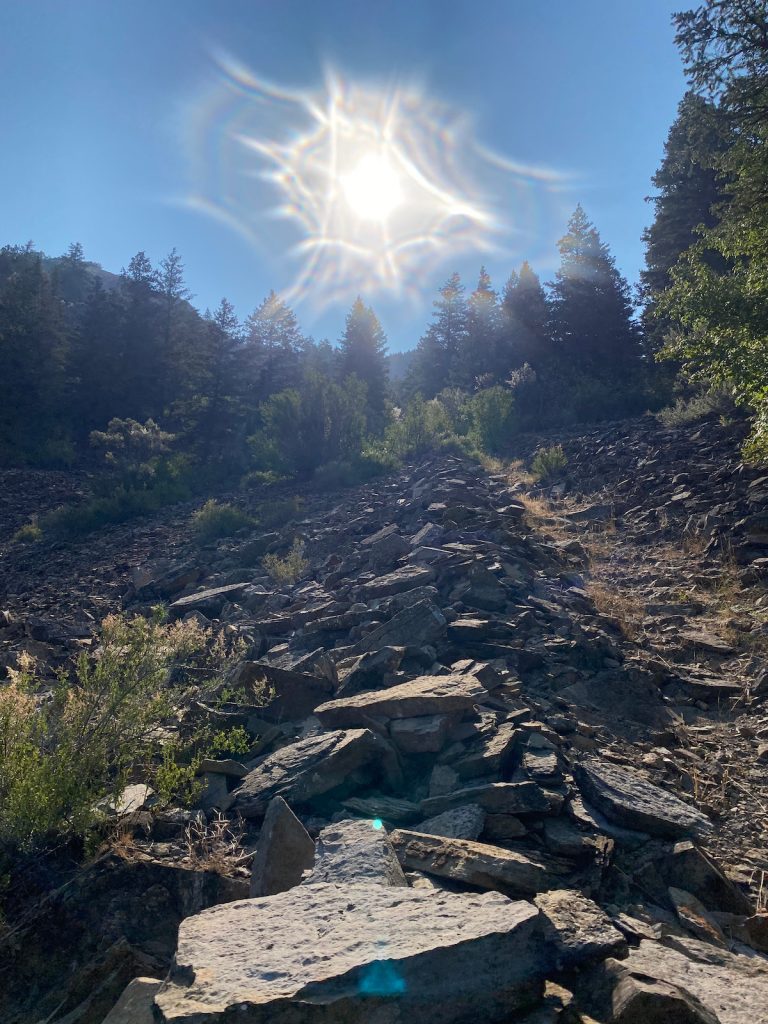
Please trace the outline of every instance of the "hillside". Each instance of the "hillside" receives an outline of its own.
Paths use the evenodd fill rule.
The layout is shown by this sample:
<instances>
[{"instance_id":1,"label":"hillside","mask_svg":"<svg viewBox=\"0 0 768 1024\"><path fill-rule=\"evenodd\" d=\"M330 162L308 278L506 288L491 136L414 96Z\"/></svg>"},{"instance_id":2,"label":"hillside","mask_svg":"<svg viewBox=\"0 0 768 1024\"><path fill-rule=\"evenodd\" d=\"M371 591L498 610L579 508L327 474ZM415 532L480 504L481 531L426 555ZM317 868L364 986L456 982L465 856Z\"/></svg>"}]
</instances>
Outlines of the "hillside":
<instances>
[{"instance_id":1,"label":"hillside","mask_svg":"<svg viewBox=\"0 0 768 1024\"><path fill-rule=\"evenodd\" d=\"M740 1022L768 1017L768 946L764 894L768 737L766 654L767 481L738 455L744 426L711 421L669 431L650 417L521 443L510 468L492 474L466 458L444 454L423 459L386 478L347 491L222 495L263 520L231 538L200 545L189 531L193 501L78 542L19 547L7 538L29 514L18 494L45 508L79 486L65 474L14 476L15 501L3 512L3 659L13 667L28 650L50 674L90 643L98 622L108 612L144 613L161 600L174 620L193 620L243 645L223 703L187 694L176 710L178 723L205 717L247 730L248 748L236 758L206 760L198 771L203 788L192 809L166 805L137 787L97 855L78 867L65 854L24 866L7 890L0 1015L9 1024L46 1020L100 1024L127 984L139 977L109 1021L226 1021L308 1021L414 1020L527 1022ZM569 458L562 481L547 487L530 482L530 454L556 439ZM285 555L297 535L308 559L295 582L277 582L264 572L264 554Z\"/></svg>"}]
</instances>

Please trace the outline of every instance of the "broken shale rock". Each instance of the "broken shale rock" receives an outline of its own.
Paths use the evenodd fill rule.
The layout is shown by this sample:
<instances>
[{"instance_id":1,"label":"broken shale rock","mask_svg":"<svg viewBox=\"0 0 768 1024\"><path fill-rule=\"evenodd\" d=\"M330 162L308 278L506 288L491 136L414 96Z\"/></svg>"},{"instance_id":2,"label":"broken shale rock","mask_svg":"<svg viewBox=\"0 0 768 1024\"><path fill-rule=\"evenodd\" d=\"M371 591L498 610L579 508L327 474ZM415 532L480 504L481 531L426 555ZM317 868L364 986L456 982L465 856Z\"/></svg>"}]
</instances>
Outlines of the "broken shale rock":
<instances>
[{"instance_id":1,"label":"broken shale rock","mask_svg":"<svg viewBox=\"0 0 768 1024\"><path fill-rule=\"evenodd\" d=\"M255 897L273 895L287 890L299 884L305 871L312 868L315 856L315 844L302 824L281 796L275 796L270 803L260 832L256 854L253 861L250 885L250 896Z\"/></svg>"},{"instance_id":2,"label":"broken shale rock","mask_svg":"<svg viewBox=\"0 0 768 1024\"><path fill-rule=\"evenodd\" d=\"M327 732L311 735L279 749L265 758L245 776L239 788L234 791L233 811L247 818L263 816L271 799L279 794L292 805L301 805L334 790L356 788L393 769L394 753L385 740L365 728Z\"/></svg>"},{"instance_id":3,"label":"broken shale rock","mask_svg":"<svg viewBox=\"0 0 768 1024\"><path fill-rule=\"evenodd\" d=\"M712 830L711 822L703 814L673 795L649 782L636 772L605 761L590 759L574 766L574 774L585 799L612 820L627 828L642 831L652 835L676 838Z\"/></svg>"},{"instance_id":4,"label":"broken shale rock","mask_svg":"<svg viewBox=\"0 0 768 1024\"><path fill-rule=\"evenodd\" d=\"M155 999L158 1020L167 1024L224 1024L236 1019L244 1024L430 1024L464 1024L471 1019L503 1024L513 1012L535 1002L542 992L546 964L538 937L538 910L527 902L513 902L496 893L460 894L363 884L345 886L323 882L262 899L235 902L186 919L180 928L178 949L171 975Z\"/></svg>"},{"instance_id":5,"label":"broken shale rock","mask_svg":"<svg viewBox=\"0 0 768 1024\"><path fill-rule=\"evenodd\" d=\"M313 869L303 883L310 885L328 882L339 884L373 884L394 887L407 887L407 882L394 849L380 821L350 819L328 826L319 833Z\"/></svg>"},{"instance_id":6,"label":"broken shale rock","mask_svg":"<svg viewBox=\"0 0 768 1024\"><path fill-rule=\"evenodd\" d=\"M563 875L555 872L551 866L533 857L499 847L465 840L453 839L405 830L395 830L390 837L401 864L409 870L416 870L487 889L509 894L534 894L563 885Z\"/></svg>"},{"instance_id":7,"label":"broken shale rock","mask_svg":"<svg viewBox=\"0 0 768 1024\"><path fill-rule=\"evenodd\" d=\"M315 714L322 724L330 728L343 728L363 725L372 719L410 719L424 716L460 714L470 709L487 695L487 691L472 677L455 675L422 676L384 690L364 692L351 697L325 703L316 708Z\"/></svg>"}]
</instances>

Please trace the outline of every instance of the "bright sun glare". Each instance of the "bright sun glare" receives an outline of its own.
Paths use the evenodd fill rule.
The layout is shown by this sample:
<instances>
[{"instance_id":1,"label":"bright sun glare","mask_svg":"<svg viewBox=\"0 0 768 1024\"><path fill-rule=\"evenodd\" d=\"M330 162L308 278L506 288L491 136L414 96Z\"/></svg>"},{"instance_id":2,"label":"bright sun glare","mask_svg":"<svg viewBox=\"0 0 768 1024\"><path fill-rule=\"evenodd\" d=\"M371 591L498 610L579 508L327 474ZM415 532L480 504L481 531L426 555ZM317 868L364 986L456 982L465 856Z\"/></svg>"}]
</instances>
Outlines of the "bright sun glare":
<instances>
[{"instance_id":1,"label":"bright sun glare","mask_svg":"<svg viewBox=\"0 0 768 1024\"><path fill-rule=\"evenodd\" d=\"M394 210L401 204L403 197L401 184L399 176L385 155L370 153L363 156L352 171L341 176L341 181L346 199L352 210L362 219L369 220L385 221Z\"/></svg>"},{"instance_id":2,"label":"bright sun glare","mask_svg":"<svg viewBox=\"0 0 768 1024\"><path fill-rule=\"evenodd\" d=\"M197 207L221 219L250 239L270 246L270 259L291 256L296 270L293 285L280 293L287 302L307 300L318 309L355 296L385 291L419 300L437 266L468 252L496 251L502 231L512 231L516 237L545 237L540 229L541 212L555 204L546 194L563 180L556 173L514 163L485 150L474 137L470 120L463 112L440 103L415 87L383 86L346 80L329 69L323 87L308 91L288 89L265 81L229 56L220 56L221 88L211 94L202 123L210 126L199 152L203 188L193 200ZM287 233L269 225L268 220L278 218L291 225ZM514 214L514 225L508 225L497 198Z\"/></svg>"}]
</instances>

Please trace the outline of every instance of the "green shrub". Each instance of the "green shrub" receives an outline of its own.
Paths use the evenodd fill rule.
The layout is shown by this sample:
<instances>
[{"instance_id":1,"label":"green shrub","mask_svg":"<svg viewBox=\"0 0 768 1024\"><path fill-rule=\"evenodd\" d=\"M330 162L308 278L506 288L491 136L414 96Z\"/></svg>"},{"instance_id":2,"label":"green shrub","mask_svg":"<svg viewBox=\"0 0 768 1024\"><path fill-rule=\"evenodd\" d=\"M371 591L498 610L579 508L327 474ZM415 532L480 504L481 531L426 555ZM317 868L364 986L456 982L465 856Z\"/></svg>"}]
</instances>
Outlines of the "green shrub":
<instances>
[{"instance_id":1,"label":"green shrub","mask_svg":"<svg viewBox=\"0 0 768 1024\"><path fill-rule=\"evenodd\" d=\"M20 527L14 534L12 540L16 543L33 543L42 539L43 534L42 530L37 522L30 522Z\"/></svg>"},{"instance_id":2,"label":"green shrub","mask_svg":"<svg viewBox=\"0 0 768 1024\"><path fill-rule=\"evenodd\" d=\"M191 529L198 543L206 543L221 538L231 536L245 527L251 527L255 526L255 520L241 509L231 504L218 502L214 499L209 499L201 508L194 512L191 518Z\"/></svg>"},{"instance_id":3,"label":"green shrub","mask_svg":"<svg viewBox=\"0 0 768 1024\"><path fill-rule=\"evenodd\" d=\"M656 414L659 421L666 427L675 427L697 422L711 415L727 415L733 412L734 404L730 393L724 389L713 389L688 398L678 397L673 405L661 410Z\"/></svg>"},{"instance_id":4,"label":"green shrub","mask_svg":"<svg viewBox=\"0 0 768 1024\"><path fill-rule=\"evenodd\" d=\"M513 394L506 388L497 385L482 390L472 397L468 404L471 423L469 437L482 451L496 454L509 439L512 429L512 417L514 406Z\"/></svg>"},{"instance_id":5,"label":"green shrub","mask_svg":"<svg viewBox=\"0 0 768 1024\"><path fill-rule=\"evenodd\" d=\"M543 482L549 481L560 475L567 464L567 459L561 444L546 448L538 449L531 463L531 471L537 479Z\"/></svg>"},{"instance_id":6,"label":"green shrub","mask_svg":"<svg viewBox=\"0 0 768 1024\"><path fill-rule=\"evenodd\" d=\"M285 557L281 558L275 554L269 554L264 557L263 562L264 567L269 576L278 584L290 585L298 581L306 571L309 565L309 560L304 557L305 544L297 537L293 542L291 549Z\"/></svg>"},{"instance_id":7,"label":"green shrub","mask_svg":"<svg viewBox=\"0 0 768 1024\"><path fill-rule=\"evenodd\" d=\"M97 802L108 796L115 796L140 769L145 774L158 743L158 730L174 709L175 700L189 683L188 667L212 667L207 654L208 634L193 622L165 625L159 611L152 618L111 616L103 622L100 647L94 657L81 653L72 679L63 670L51 695L46 697L43 684L35 675L33 659L23 656L19 669L10 671L11 680L0 689L0 851L16 848L27 849L54 835L85 834L98 818Z\"/></svg>"}]
</instances>

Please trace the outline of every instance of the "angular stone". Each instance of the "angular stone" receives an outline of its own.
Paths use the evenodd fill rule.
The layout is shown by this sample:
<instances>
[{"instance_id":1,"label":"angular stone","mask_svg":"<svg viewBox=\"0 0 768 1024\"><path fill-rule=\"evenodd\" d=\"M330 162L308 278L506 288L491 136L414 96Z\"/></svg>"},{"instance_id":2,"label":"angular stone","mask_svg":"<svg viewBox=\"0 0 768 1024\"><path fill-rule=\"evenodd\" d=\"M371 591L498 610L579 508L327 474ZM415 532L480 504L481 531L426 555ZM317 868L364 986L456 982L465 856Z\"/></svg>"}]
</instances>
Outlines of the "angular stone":
<instances>
[{"instance_id":1,"label":"angular stone","mask_svg":"<svg viewBox=\"0 0 768 1024\"><path fill-rule=\"evenodd\" d=\"M355 646L353 653L362 653L376 650L384 646L418 646L430 643L444 634L446 626L446 620L439 608L432 601L424 600L397 613L393 618L377 627L363 637Z\"/></svg>"},{"instance_id":2,"label":"angular stone","mask_svg":"<svg viewBox=\"0 0 768 1024\"><path fill-rule=\"evenodd\" d=\"M347 809L370 820L378 819L391 824L411 824L421 816L420 806L409 801L376 793L367 797L353 797L342 801L342 805Z\"/></svg>"},{"instance_id":3,"label":"angular stone","mask_svg":"<svg viewBox=\"0 0 768 1024\"><path fill-rule=\"evenodd\" d=\"M421 547L433 547L438 546L445 532L442 526L428 522L415 534L411 538L410 543L411 547L415 549Z\"/></svg>"},{"instance_id":4,"label":"angular stone","mask_svg":"<svg viewBox=\"0 0 768 1024\"><path fill-rule=\"evenodd\" d=\"M366 724L372 719L401 719L432 715L450 715L470 710L486 692L478 682L470 677L455 675L423 676L381 691L370 691L320 705L315 711L316 716L324 725L333 728Z\"/></svg>"},{"instance_id":5,"label":"angular stone","mask_svg":"<svg viewBox=\"0 0 768 1024\"><path fill-rule=\"evenodd\" d=\"M720 1024L720 1018L704 1005L691 993L682 987L662 981L625 974L618 982L613 992L611 1024Z\"/></svg>"},{"instance_id":6,"label":"angular stone","mask_svg":"<svg viewBox=\"0 0 768 1024\"><path fill-rule=\"evenodd\" d=\"M309 716L317 706L327 700L333 694L334 688L330 679L277 667L260 662L243 662L238 668L238 683L254 686L262 686L273 695L259 710L259 714L265 721L299 721Z\"/></svg>"},{"instance_id":7,"label":"angular stone","mask_svg":"<svg viewBox=\"0 0 768 1024\"><path fill-rule=\"evenodd\" d=\"M752 903L748 896L740 890L734 882L726 876L714 860L703 851L687 839L675 844L671 853L665 852L658 862L658 870L668 885L683 888L695 895L710 909L741 915L751 915L753 911Z\"/></svg>"},{"instance_id":8,"label":"angular stone","mask_svg":"<svg viewBox=\"0 0 768 1024\"><path fill-rule=\"evenodd\" d=\"M124 990L117 1002L104 1019L102 1024L154 1024L155 1019L152 1008L155 995L162 986L162 981L153 978L139 977L133 979Z\"/></svg>"},{"instance_id":9,"label":"angular stone","mask_svg":"<svg viewBox=\"0 0 768 1024\"><path fill-rule=\"evenodd\" d=\"M383 685L385 675L397 671L405 653L405 647L384 647L380 650L370 652L340 663L337 667L339 683L336 693L337 698L346 697L368 690L379 688Z\"/></svg>"},{"instance_id":10,"label":"angular stone","mask_svg":"<svg viewBox=\"0 0 768 1024\"><path fill-rule=\"evenodd\" d=\"M508 768L519 732L511 723L504 723L477 747L452 764L462 779L476 778L485 775L500 776Z\"/></svg>"},{"instance_id":11,"label":"angular stone","mask_svg":"<svg viewBox=\"0 0 768 1024\"><path fill-rule=\"evenodd\" d=\"M588 962L596 962L610 956L620 956L626 953L627 945L623 935L613 925L608 917L599 906L579 892L572 890L557 890L539 894L533 901L544 917L544 934L556 950L559 970Z\"/></svg>"},{"instance_id":12,"label":"angular stone","mask_svg":"<svg viewBox=\"0 0 768 1024\"><path fill-rule=\"evenodd\" d=\"M225 601L232 601L243 594L251 584L245 583L235 583L228 585L204 590L179 598L171 604L169 610L172 615L179 617L190 611L200 611L207 614L217 614L223 606Z\"/></svg>"},{"instance_id":13,"label":"angular stone","mask_svg":"<svg viewBox=\"0 0 768 1024\"><path fill-rule=\"evenodd\" d=\"M687 834L711 830L712 825L704 815L678 798L654 785L635 772L604 761L590 759L574 767L574 774L585 798L612 820L625 827L660 836L681 837Z\"/></svg>"},{"instance_id":14,"label":"angular stone","mask_svg":"<svg viewBox=\"0 0 768 1024\"><path fill-rule=\"evenodd\" d=\"M677 986L688 991L713 1013L721 1024L753 1024L768 1020L768 961L762 957L749 957L731 953L695 939L674 939L674 949L646 940L641 941L639 947L630 950L629 957L620 964L635 976L644 976ZM628 1024L629 1018L621 1024Z\"/></svg>"},{"instance_id":15,"label":"angular stone","mask_svg":"<svg viewBox=\"0 0 768 1024\"><path fill-rule=\"evenodd\" d=\"M516 1011L540 997L545 963L536 937L538 912L530 903L513 902L496 893L460 894L369 885L341 886L318 883L275 896L221 905L185 920L180 927L178 949L169 979L155 998L159 1020L167 1024L224 1024L236 1017L251 1024L361 1024L407 1021L411 1024L464 1024L471 1019L501 1024Z\"/></svg>"},{"instance_id":16,"label":"angular stone","mask_svg":"<svg viewBox=\"0 0 768 1024\"><path fill-rule=\"evenodd\" d=\"M407 566L368 582L364 583L356 589L361 600L368 601L386 597L410 590L430 583L436 577L432 570L423 566Z\"/></svg>"},{"instance_id":17,"label":"angular stone","mask_svg":"<svg viewBox=\"0 0 768 1024\"><path fill-rule=\"evenodd\" d=\"M401 864L410 870L416 870L487 889L509 894L536 893L562 885L562 876L557 875L545 864L516 852L485 844L463 840L451 839L405 830L395 830L390 837Z\"/></svg>"},{"instance_id":18,"label":"angular stone","mask_svg":"<svg viewBox=\"0 0 768 1024\"><path fill-rule=\"evenodd\" d=\"M281 796L275 796L269 804L259 837L256 854L253 861L249 893L253 897L267 896L288 890L301 882L304 871L312 868L315 857L315 844L302 824Z\"/></svg>"},{"instance_id":19,"label":"angular stone","mask_svg":"<svg viewBox=\"0 0 768 1024\"><path fill-rule=\"evenodd\" d=\"M241 786L234 793L233 809L246 817L260 817L265 813L269 802L275 795L282 795L290 804L301 805L320 795L348 785L361 770L366 776L384 772L393 753L386 741L368 730L360 729L346 731L342 730L312 735L284 747L269 755L243 779Z\"/></svg>"},{"instance_id":20,"label":"angular stone","mask_svg":"<svg viewBox=\"0 0 768 1024\"><path fill-rule=\"evenodd\" d=\"M708 912L706 907L694 896L685 890L675 887L669 886L669 895L681 924L697 938L710 942L725 948L727 944L721 928Z\"/></svg>"},{"instance_id":21,"label":"angular stone","mask_svg":"<svg viewBox=\"0 0 768 1024\"><path fill-rule=\"evenodd\" d=\"M303 884L313 885L327 882L346 885L361 883L397 887L407 887L407 882L393 847L380 821L350 819L329 826L322 830L318 838L313 869Z\"/></svg>"},{"instance_id":22,"label":"angular stone","mask_svg":"<svg viewBox=\"0 0 768 1024\"><path fill-rule=\"evenodd\" d=\"M453 809L431 818L423 820L415 827L415 831L437 836L469 840L477 840L483 831L486 817L485 812L477 805L465 805Z\"/></svg>"},{"instance_id":23,"label":"angular stone","mask_svg":"<svg viewBox=\"0 0 768 1024\"><path fill-rule=\"evenodd\" d=\"M400 751L407 754L436 753L442 750L454 720L451 716L441 715L434 715L395 720L390 723L389 733L393 743Z\"/></svg>"},{"instance_id":24,"label":"angular stone","mask_svg":"<svg viewBox=\"0 0 768 1024\"><path fill-rule=\"evenodd\" d=\"M544 814L551 810L550 800L541 788L532 782L510 783L501 782L459 789L445 795L425 799L420 805L425 816L432 816L464 804L477 804L489 814Z\"/></svg>"}]
</instances>

